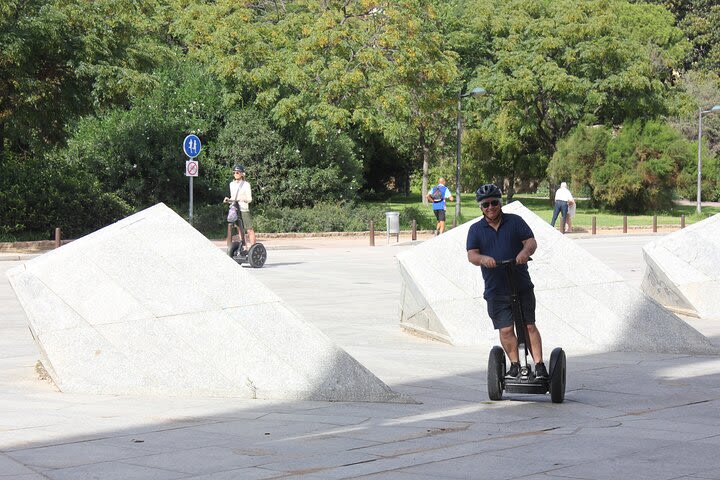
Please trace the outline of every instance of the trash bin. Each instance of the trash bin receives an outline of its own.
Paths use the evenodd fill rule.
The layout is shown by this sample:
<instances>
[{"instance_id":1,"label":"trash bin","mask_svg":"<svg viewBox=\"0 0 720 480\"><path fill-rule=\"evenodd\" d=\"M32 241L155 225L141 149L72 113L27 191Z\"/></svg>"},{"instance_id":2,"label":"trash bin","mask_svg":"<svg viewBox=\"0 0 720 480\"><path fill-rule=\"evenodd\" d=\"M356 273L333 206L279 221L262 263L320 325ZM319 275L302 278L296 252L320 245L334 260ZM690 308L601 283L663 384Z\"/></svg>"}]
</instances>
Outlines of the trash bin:
<instances>
[{"instance_id":1,"label":"trash bin","mask_svg":"<svg viewBox=\"0 0 720 480\"><path fill-rule=\"evenodd\" d=\"M396 241L399 242L400 225L399 220L399 212L385 212L386 218L387 238L387 242L389 245L390 235L396 235Z\"/></svg>"}]
</instances>

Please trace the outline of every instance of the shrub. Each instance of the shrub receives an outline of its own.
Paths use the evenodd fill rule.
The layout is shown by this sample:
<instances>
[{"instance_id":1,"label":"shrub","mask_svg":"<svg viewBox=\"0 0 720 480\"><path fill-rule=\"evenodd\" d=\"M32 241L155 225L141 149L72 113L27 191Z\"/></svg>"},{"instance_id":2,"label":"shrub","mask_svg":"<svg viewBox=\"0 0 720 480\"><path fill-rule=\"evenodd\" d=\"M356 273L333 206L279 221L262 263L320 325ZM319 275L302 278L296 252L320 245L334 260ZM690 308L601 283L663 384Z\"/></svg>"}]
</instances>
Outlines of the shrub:
<instances>
[{"instance_id":1,"label":"shrub","mask_svg":"<svg viewBox=\"0 0 720 480\"><path fill-rule=\"evenodd\" d=\"M260 232L301 232L364 231L368 229L369 221L373 219L378 226L384 219L384 209L380 207L373 207L359 206L353 203L318 203L314 207L294 209L288 207L272 208L266 208L253 216L256 230Z\"/></svg>"},{"instance_id":2,"label":"shrub","mask_svg":"<svg viewBox=\"0 0 720 480\"><path fill-rule=\"evenodd\" d=\"M69 141L66 156L80 165L101 180L105 191L114 192L136 208L144 208L159 202L169 205L179 205L187 202L188 180L184 175L186 158L181 151L182 140L187 133L197 133L203 141L203 151L200 156L200 176L194 180L197 201L201 202L221 193L212 189L212 166L207 164L208 150L207 139L212 137L215 129L219 127L223 110L220 85L196 66L188 63L156 72L157 87L143 97L133 98L129 109L116 108L99 117L87 117L81 120Z\"/></svg>"},{"instance_id":3,"label":"shrub","mask_svg":"<svg viewBox=\"0 0 720 480\"><path fill-rule=\"evenodd\" d=\"M68 163L57 155L48 154L48 158L30 157L19 157L6 154L0 161L2 168L6 173L0 176L0 225L4 226L0 234L7 240L14 240L18 235L30 239L51 239L56 227L60 227L67 238L77 238L116 221L133 212L132 207L115 193L104 192L96 178L76 165Z\"/></svg>"},{"instance_id":4,"label":"shrub","mask_svg":"<svg viewBox=\"0 0 720 480\"><path fill-rule=\"evenodd\" d=\"M224 165L227 173L234 163L244 164L253 189L254 204L274 207L296 207L311 206L318 202L343 201L353 200L359 187L360 165L353 151L352 141L346 136L339 134L330 138L320 146L300 142L293 139L291 135L274 128L264 113L255 109L249 108L231 113L213 145L213 159L219 165Z\"/></svg>"},{"instance_id":5,"label":"shrub","mask_svg":"<svg viewBox=\"0 0 720 480\"><path fill-rule=\"evenodd\" d=\"M607 127L579 127L558 145L558 149L548 168L548 175L556 180L571 179L577 194L585 191L589 187L593 204L623 212L661 211L670 209L675 188L683 185L683 179L688 177L687 171L692 171L691 161L695 147L664 121L652 120L646 121L626 121L614 136Z\"/></svg>"}]
</instances>

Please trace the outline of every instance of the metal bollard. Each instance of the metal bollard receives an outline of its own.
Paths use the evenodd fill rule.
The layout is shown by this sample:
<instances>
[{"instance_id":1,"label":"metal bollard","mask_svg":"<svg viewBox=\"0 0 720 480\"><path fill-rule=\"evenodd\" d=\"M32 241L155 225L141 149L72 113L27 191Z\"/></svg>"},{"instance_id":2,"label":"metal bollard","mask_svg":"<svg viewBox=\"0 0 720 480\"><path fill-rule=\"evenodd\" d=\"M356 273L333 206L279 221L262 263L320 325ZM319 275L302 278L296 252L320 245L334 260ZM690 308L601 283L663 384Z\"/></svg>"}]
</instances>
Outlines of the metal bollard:
<instances>
[{"instance_id":1,"label":"metal bollard","mask_svg":"<svg viewBox=\"0 0 720 480\"><path fill-rule=\"evenodd\" d=\"M591 231L594 236L596 233L596 216L592 216L592 229Z\"/></svg>"},{"instance_id":2,"label":"metal bollard","mask_svg":"<svg viewBox=\"0 0 720 480\"><path fill-rule=\"evenodd\" d=\"M56 229L55 227L55 235L54 239L55 243L55 248L59 248L61 245L61 230L58 226Z\"/></svg>"},{"instance_id":3,"label":"metal bollard","mask_svg":"<svg viewBox=\"0 0 720 480\"><path fill-rule=\"evenodd\" d=\"M370 220L369 225L370 242L369 245L374 247L375 243L375 238L374 221Z\"/></svg>"},{"instance_id":4,"label":"metal bollard","mask_svg":"<svg viewBox=\"0 0 720 480\"><path fill-rule=\"evenodd\" d=\"M680 227L681 229L685 228L685 214L681 215L681 220Z\"/></svg>"},{"instance_id":5,"label":"metal bollard","mask_svg":"<svg viewBox=\"0 0 720 480\"><path fill-rule=\"evenodd\" d=\"M655 215L653 215L653 219L652 228L653 233L656 233L657 231L657 216Z\"/></svg>"},{"instance_id":6,"label":"metal bollard","mask_svg":"<svg viewBox=\"0 0 720 480\"><path fill-rule=\"evenodd\" d=\"M411 229L411 239L412 241L416 241L417 239L417 224L416 220L412 220Z\"/></svg>"},{"instance_id":7,"label":"metal bollard","mask_svg":"<svg viewBox=\"0 0 720 480\"><path fill-rule=\"evenodd\" d=\"M227 246L229 249L232 243L232 224L228 223L227 228L227 233L226 240Z\"/></svg>"},{"instance_id":8,"label":"metal bollard","mask_svg":"<svg viewBox=\"0 0 720 480\"><path fill-rule=\"evenodd\" d=\"M627 216L623 216L623 233L627 233Z\"/></svg>"}]
</instances>

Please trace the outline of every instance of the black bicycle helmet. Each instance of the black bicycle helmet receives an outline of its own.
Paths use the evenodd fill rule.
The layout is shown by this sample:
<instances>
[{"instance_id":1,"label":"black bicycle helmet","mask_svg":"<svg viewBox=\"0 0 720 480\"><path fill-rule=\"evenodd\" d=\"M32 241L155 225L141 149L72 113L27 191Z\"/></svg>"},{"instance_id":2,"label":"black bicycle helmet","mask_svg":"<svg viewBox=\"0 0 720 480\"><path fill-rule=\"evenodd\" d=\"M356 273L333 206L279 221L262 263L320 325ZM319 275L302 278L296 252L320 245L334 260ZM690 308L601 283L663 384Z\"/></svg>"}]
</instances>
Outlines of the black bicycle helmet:
<instances>
[{"instance_id":1,"label":"black bicycle helmet","mask_svg":"<svg viewBox=\"0 0 720 480\"><path fill-rule=\"evenodd\" d=\"M233 172L237 172L236 171L245 173L245 169L243 165L236 164L233 168Z\"/></svg>"},{"instance_id":2,"label":"black bicycle helmet","mask_svg":"<svg viewBox=\"0 0 720 480\"><path fill-rule=\"evenodd\" d=\"M502 198L502 191L494 184L485 184L476 189L476 200L479 202L487 198Z\"/></svg>"}]
</instances>

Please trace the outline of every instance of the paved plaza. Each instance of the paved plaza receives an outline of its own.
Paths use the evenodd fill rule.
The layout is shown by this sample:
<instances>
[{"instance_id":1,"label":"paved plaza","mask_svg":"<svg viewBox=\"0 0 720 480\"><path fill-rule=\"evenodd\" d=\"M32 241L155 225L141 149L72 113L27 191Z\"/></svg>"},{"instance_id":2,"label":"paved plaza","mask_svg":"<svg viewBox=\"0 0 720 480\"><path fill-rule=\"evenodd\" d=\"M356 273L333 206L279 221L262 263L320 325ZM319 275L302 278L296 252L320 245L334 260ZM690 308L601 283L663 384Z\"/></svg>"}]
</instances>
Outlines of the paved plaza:
<instances>
[{"instance_id":1,"label":"paved plaza","mask_svg":"<svg viewBox=\"0 0 720 480\"><path fill-rule=\"evenodd\" d=\"M351 478L412 480L435 479L720 479L716 450L720 447L720 357L673 354L611 353L568 357L568 381L565 404L553 404L548 396L505 395L506 401L489 402L486 384L487 349L453 346L404 333L399 326L398 309L400 281L395 255L414 246L408 241L367 247L367 240L322 241L277 239L271 242L266 267L249 271L306 320L314 324L395 391L413 397L415 404L245 400L218 398L103 396L60 393L34 371L39 354L27 327L26 318L4 274L28 256L6 255L0 270L0 479L266 479L275 478L340 479ZM639 287L645 271L641 247L657 235L577 236L573 240L615 270L632 286ZM683 317L716 345L720 345L720 321ZM545 345L546 354L556 345Z\"/></svg>"}]
</instances>

